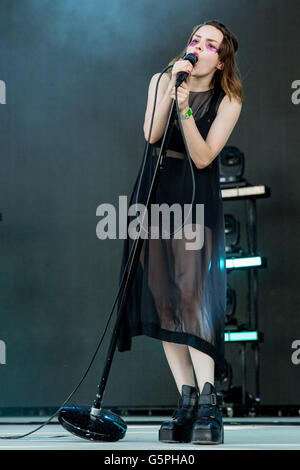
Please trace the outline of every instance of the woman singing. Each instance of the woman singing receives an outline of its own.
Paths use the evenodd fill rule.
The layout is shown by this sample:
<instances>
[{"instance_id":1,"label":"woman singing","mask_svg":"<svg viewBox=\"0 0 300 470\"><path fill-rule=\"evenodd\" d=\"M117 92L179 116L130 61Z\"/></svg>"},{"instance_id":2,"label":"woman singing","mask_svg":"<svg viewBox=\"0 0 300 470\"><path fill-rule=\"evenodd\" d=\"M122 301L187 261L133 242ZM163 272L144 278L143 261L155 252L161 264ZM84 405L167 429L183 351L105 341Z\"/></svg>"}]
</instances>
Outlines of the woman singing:
<instances>
[{"instance_id":1,"label":"woman singing","mask_svg":"<svg viewBox=\"0 0 300 470\"><path fill-rule=\"evenodd\" d=\"M157 204L178 205L192 204L191 216L186 224L172 226L169 237L145 237L126 307L118 344L119 352L131 349L131 337L139 335L146 335L161 340L166 357L180 394L178 405L171 420L163 423L159 431L159 440L167 442L191 442L197 444L225 442L222 417L216 398L214 382L225 371L224 344L224 323L226 308L226 265L224 219L222 198L219 181L219 155L236 125L242 107L242 87L235 59L238 43L236 36L221 23L214 21L209 21L194 27L183 51L169 63L171 67L162 76L158 84L157 99L151 135L149 140L150 124L153 110L155 89L160 73L154 74L150 81L144 125L144 135L149 144L130 199L130 204L145 204L157 161L171 106L175 97L175 83L178 72L188 72L189 76L177 89L177 99L179 114L176 118L159 173L158 183L153 201ZM124 243L121 271L122 276L134 240L128 237ZM190 246L191 234L203 233L202 243ZM193 52L199 57L194 66L182 57ZM198 218L197 205L203 207L203 218ZM183 234L180 238L177 231L184 226ZM179 119L182 125L186 146L182 136ZM143 228L145 233L150 234L149 226Z\"/></svg>"}]
</instances>

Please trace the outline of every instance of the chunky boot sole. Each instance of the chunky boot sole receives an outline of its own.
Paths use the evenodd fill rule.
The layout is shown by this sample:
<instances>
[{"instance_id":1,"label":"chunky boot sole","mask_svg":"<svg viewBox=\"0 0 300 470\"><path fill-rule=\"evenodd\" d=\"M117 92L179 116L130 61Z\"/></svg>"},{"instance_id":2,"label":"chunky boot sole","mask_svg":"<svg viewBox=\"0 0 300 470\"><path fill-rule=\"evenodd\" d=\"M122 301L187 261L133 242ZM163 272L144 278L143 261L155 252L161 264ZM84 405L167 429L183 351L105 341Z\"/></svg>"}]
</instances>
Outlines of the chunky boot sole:
<instances>
[{"instance_id":1,"label":"chunky boot sole","mask_svg":"<svg viewBox=\"0 0 300 470\"><path fill-rule=\"evenodd\" d=\"M181 395L178 401L178 406L172 415L173 420L164 422L159 429L159 441L170 443L190 442L191 435L195 416L197 409L198 396L197 389L192 386L183 384Z\"/></svg>"},{"instance_id":2,"label":"chunky boot sole","mask_svg":"<svg viewBox=\"0 0 300 470\"><path fill-rule=\"evenodd\" d=\"M223 444L224 442L224 430L222 427L221 432L221 433L213 431L214 430L208 429L194 429L192 433L191 440L190 442L193 444Z\"/></svg>"},{"instance_id":3,"label":"chunky boot sole","mask_svg":"<svg viewBox=\"0 0 300 470\"><path fill-rule=\"evenodd\" d=\"M177 427L179 428L169 429L160 429L159 432L159 441L170 443L182 442L186 443L190 442L191 437L192 429L188 429L183 427L181 428Z\"/></svg>"}]
</instances>

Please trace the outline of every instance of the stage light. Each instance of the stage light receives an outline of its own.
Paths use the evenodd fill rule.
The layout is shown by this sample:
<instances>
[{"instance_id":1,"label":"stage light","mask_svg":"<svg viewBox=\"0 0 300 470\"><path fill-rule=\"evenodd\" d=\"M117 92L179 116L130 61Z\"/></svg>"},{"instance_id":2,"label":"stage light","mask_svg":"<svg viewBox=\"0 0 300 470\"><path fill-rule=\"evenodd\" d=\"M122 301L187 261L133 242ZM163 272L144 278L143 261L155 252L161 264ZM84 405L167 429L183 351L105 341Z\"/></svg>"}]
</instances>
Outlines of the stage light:
<instances>
[{"instance_id":1,"label":"stage light","mask_svg":"<svg viewBox=\"0 0 300 470\"><path fill-rule=\"evenodd\" d=\"M259 336L258 331L241 331L237 332L225 332L225 342L242 341L257 341L260 339Z\"/></svg>"},{"instance_id":2,"label":"stage light","mask_svg":"<svg viewBox=\"0 0 300 470\"><path fill-rule=\"evenodd\" d=\"M221 190L223 200L231 200L248 199L249 197L258 198L265 198L270 196L270 188L265 185L251 185L246 187L238 187L226 188Z\"/></svg>"},{"instance_id":3,"label":"stage light","mask_svg":"<svg viewBox=\"0 0 300 470\"><path fill-rule=\"evenodd\" d=\"M248 183L245 178L243 178L245 163L244 154L237 147L233 146L225 146L220 153L219 166L219 171L221 187L240 186L244 186Z\"/></svg>"},{"instance_id":4,"label":"stage light","mask_svg":"<svg viewBox=\"0 0 300 470\"><path fill-rule=\"evenodd\" d=\"M260 256L251 256L253 257L233 258L226 259L226 269L238 268L257 267L263 267L265 263L262 257Z\"/></svg>"},{"instance_id":5,"label":"stage light","mask_svg":"<svg viewBox=\"0 0 300 470\"><path fill-rule=\"evenodd\" d=\"M242 255L242 251L239 245L240 237L240 224L238 220L233 216L230 214L225 214L224 216L225 234L226 253L228 254L235 253Z\"/></svg>"}]
</instances>

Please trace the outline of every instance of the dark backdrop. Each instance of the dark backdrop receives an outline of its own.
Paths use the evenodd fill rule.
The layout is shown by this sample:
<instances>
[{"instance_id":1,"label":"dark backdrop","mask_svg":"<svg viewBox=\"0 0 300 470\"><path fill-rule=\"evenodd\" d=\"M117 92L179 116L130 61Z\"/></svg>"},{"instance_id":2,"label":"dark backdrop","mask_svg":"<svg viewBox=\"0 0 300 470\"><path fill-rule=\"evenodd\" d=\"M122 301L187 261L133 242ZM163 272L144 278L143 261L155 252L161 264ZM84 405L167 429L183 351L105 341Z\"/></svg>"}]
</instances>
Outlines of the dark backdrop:
<instances>
[{"instance_id":1,"label":"dark backdrop","mask_svg":"<svg viewBox=\"0 0 300 470\"><path fill-rule=\"evenodd\" d=\"M298 0L173 1L115 0L0 0L0 50L2 93L6 85L6 100L0 106L1 134L0 210L3 216L0 226L1 248L0 281L0 339L6 344L6 363L0 366L0 407L56 406L61 403L77 383L86 368L104 329L117 291L122 240L99 240L96 235L96 207L105 202L118 206L118 195L130 195L141 160L144 147L143 122L149 81L152 75L162 69L182 49L193 26L207 20L216 18L234 32L239 40L238 62L244 86L243 112L227 144L236 145L245 153L247 178L252 182L271 186L272 198L258 201L258 246L261 255L267 257L268 269L259 272L259 302L260 328L266 335L261 350L261 396L263 404L299 404L300 365L291 363L292 341L300 338L299 239L299 127L300 107L291 84L300 79L299 28L300 4ZM133 338L131 352L116 352L105 394L104 405L141 406L173 405L177 397L177 390L160 341L144 336ZM90 374L75 397L78 403L91 404L101 375L111 334L111 327ZM226 345L227 358L233 363L235 386L241 383L240 358L236 345ZM235 273L234 283L239 289L239 315L244 316L246 289L244 275ZM248 391L254 392L251 353L248 365ZM225 202L225 212L239 214L242 205Z\"/></svg>"}]
</instances>

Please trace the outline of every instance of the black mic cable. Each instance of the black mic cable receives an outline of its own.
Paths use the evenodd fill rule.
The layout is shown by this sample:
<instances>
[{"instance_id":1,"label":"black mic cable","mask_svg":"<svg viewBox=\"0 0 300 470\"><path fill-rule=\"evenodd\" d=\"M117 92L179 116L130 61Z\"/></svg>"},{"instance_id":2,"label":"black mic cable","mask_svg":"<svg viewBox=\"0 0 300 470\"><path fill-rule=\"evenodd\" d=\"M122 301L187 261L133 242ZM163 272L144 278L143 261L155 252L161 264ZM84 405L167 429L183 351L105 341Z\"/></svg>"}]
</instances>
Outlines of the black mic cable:
<instances>
[{"instance_id":1,"label":"black mic cable","mask_svg":"<svg viewBox=\"0 0 300 470\"><path fill-rule=\"evenodd\" d=\"M119 289L115 300L109 317L100 340L89 364L87 368L79 382L70 394L53 415L44 422L41 425L29 432L21 435L7 435L1 436L0 434L0 439L19 439L30 435L36 432L45 426L53 420L53 419L60 411L69 401L78 389L84 380L88 373L95 359L103 340L114 311L116 305L123 287L125 278L125 273L127 273L127 268L131 261L132 254L134 251L138 239L136 239L130 251L127 262L123 271ZM150 130L150 134L151 134L155 109L155 105L154 107L152 117ZM166 67L161 73L161 75L166 71L169 67ZM156 88L155 102L156 104L157 88ZM148 141L147 150L150 143Z\"/></svg>"},{"instance_id":2,"label":"black mic cable","mask_svg":"<svg viewBox=\"0 0 300 470\"><path fill-rule=\"evenodd\" d=\"M30 435L36 432L45 426L52 421L52 420L59 412L69 401L78 389L84 380L88 373L95 359L103 340L119 297L124 283L125 273L127 272L127 268L131 260L131 256L137 243L138 237L134 243L129 254L127 262L123 271L120 286L114 303L103 333L101 338L94 353L90 362L87 368L79 382L70 394L54 414L38 427L27 433L20 435L12 435L0 436L0 439L19 439ZM153 121L156 104L158 85L160 79L163 73L172 66L167 66L161 73L156 85L154 104L151 121L150 129L144 159L147 155L151 133L153 125ZM180 121L180 126L182 135L189 159L191 160L183 130L181 122ZM176 103L176 107L178 116L179 116L179 110L177 100L177 89L175 86ZM183 74L186 74L180 83L185 79L188 74L184 71ZM193 180L193 188L195 185L194 176L192 172ZM194 199L194 190L193 192L193 201Z\"/></svg>"}]
</instances>

